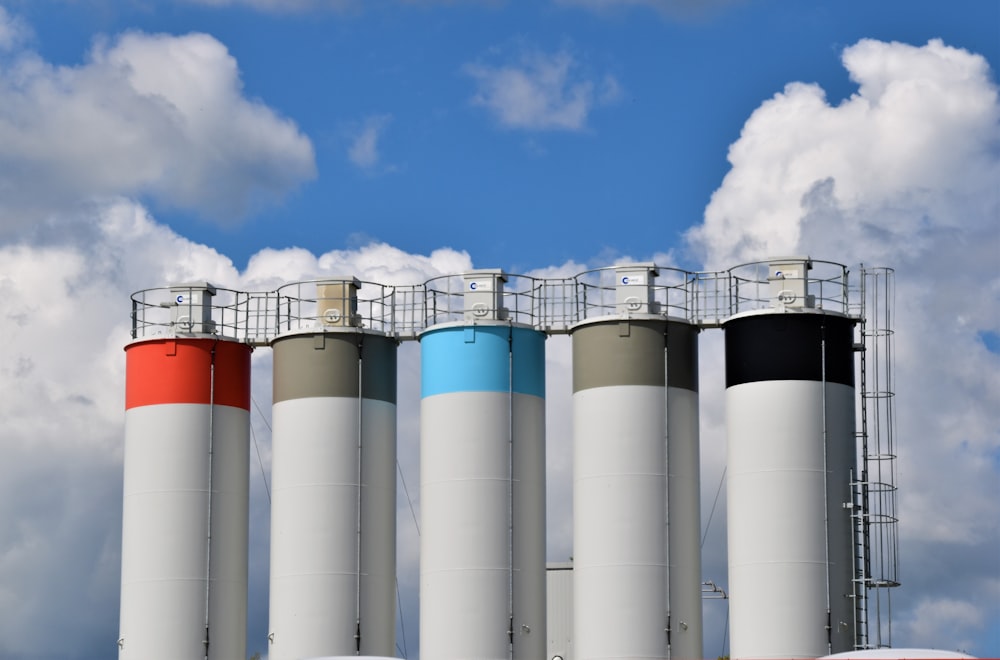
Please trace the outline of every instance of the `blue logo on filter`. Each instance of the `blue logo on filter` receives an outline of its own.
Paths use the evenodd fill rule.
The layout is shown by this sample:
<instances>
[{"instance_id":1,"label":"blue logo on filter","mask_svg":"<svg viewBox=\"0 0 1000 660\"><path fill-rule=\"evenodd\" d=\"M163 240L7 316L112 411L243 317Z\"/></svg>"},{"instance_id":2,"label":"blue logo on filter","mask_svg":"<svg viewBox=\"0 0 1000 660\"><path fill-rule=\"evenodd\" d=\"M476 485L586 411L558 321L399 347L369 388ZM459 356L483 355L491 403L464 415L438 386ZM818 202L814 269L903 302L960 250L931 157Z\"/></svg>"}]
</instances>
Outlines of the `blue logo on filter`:
<instances>
[{"instance_id":1,"label":"blue logo on filter","mask_svg":"<svg viewBox=\"0 0 1000 660\"><path fill-rule=\"evenodd\" d=\"M627 276L623 276L621 279L621 283L624 285L628 285L629 283L629 277Z\"/></svg>"},{"instance_id":2,"label":"blue logo on filter","mask_svg":"<svg viewBox=\"0 0 1000 660\"><path fill-rule=\"evenodd\" d=\"M477 282L474 281L469 283L469 289L473 291L477 290L478 286Z\"/></svg>"}]
</instances>

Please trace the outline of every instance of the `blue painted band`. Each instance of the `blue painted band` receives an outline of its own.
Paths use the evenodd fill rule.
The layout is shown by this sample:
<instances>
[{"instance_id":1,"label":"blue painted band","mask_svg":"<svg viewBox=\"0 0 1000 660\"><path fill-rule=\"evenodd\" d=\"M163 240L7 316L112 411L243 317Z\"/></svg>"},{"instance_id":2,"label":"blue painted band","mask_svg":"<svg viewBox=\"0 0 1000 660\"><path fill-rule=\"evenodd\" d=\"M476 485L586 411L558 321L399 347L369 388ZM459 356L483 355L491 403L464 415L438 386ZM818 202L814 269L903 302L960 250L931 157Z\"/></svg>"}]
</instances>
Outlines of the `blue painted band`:
<instances>
[{"instance_id":1,"label":"blue painted band","mask_svg":"<svg viewBox=\"0 0 1000 660\"><path fill-rule=\"evenodd\" d=\"M426 397L438 394L461 392L512 392L544 397L545 375L544 333L530 329L501 325L471 325L467 326L453 326L426 332L421 337L421 396Z\"/></svg>"}]
</instances>

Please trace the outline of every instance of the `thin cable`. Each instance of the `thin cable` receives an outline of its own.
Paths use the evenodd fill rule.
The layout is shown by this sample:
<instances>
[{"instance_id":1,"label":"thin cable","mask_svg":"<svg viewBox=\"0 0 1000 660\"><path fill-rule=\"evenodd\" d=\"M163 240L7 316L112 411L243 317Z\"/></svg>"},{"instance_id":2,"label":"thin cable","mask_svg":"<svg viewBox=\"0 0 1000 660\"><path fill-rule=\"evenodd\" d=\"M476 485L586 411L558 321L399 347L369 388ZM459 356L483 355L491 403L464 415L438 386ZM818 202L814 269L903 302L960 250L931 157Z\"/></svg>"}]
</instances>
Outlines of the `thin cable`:
<instances>
[{"instance_id":1,"label":"thin cable","mask_svg":"<svg viewBox=\"0 0 1000 660\"><path fill-rule=\"evenodd\" d=\"M420 536L420 529L418 520L415 514L414 508L412 503L401 467L401 465L397 459L396 463L399 476L407 501L417 533L419 539Z\"/></svg>"},{"instance_id":2,"label":"thin cable","mask_svg":"<svg viewBox=\"0 0 1000 660\"><path fill-rule=\"evenodd\" d=\"M701 541L700 548L703 549L717 505L725 479L728 466L724 466L724 467L720 481L705 529Z\"/></svg>"},{"instance_id":3,"label":"thin cable","mask_svg":"<svg viewBox=\"0 0 1000 660\"><path fill-rule=\"evenodd\" d=\"M253 424L250 424L250 431L262 476L262 478L269 504L271 501L271 495L267 478L264 468L260 451L255 432L253 428ZM268 425L266 419L264 419L259 406L253 397L251 395L251 399L262 419L270 432L271 430L270 425Z\"/></svg>"},{"instance_id":4,"label":"thin cable","mask_svg":"<svg viewBox=\"0 0 1000 660\"><path fill-rule=\"evenodd\" d=\"M400 649L398 641L396 645L397 651L399 651L404 659L408 657L406 646L405 619L403 615L400 591L398 577L395 580L396 593L397 597L397 607L399 615L400 628L402 639L402 649Z\"/></svg>"}]
</instances>

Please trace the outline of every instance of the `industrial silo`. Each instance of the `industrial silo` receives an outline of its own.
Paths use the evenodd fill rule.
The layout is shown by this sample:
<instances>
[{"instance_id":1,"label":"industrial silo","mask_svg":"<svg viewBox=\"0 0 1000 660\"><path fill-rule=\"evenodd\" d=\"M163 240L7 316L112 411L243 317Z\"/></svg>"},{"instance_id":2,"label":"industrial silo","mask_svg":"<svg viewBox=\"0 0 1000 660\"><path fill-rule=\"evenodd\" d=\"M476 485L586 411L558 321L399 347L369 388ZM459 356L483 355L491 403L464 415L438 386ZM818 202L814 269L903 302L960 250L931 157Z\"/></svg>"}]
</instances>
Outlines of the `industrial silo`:
<instances>
[{"instance_id":1,"label":"industrial silo","mask_svg":"<svg viewBox=\"0 0 1000 660\"><path fill-rule=\"evenodd\" d=\"M545 469L544 334L522 322L518 301L531 302L531 291L511 298L514 304L505 307L504 284L509 277L499 271L479 271L427 283L427 328L421 334L421 475L420 656L425 660L536 659L544 656L546 646L545 605Z\"/></svg>"},{"instance_id":2,"label":"industrial silo","mask_svg":"<svg viewBox=\"0 0 1000 660\"><path fill-rule=\"evenodd\" d=\"M672 287L655 287L658 271L652 263L614 268L614 285L583 285L577 297L587 305L586 318L570 329L573 347L574 520L573 572L574 586L574 658L701 658L702 650L697 365L697 327L687 322L686 274ZM612 301L605 305L600 298L607 293Z\"/></svg>"},{"instance_id":3,"label":"industrial silo","mask_svg":"<svg viewBox=\"0 0 1000 660\"><path fill-rule=\"evenodd\" d=\"M273 375L269 645L269 660L288 660L331 655L393 655L395 645L396 341L358 313L358 293L361 283L351 277L331 281L292 284L278 289L279 333L273 340Z\"/></svg>"},{"instance_id":4,"label":"industrial silo","mask_svg":"<svg viewBox=\"0 0 1000 660\"><path fill-rule=\"evenodd\" d=\"M206 282L143 292L133 296L133 342L126 347L126 394L119 659L124 660L241 660L246 657L248 505L248 462L251 347L228 337L213 319L213 301L220 292Z\"/></svg>"},{"instance_id":5,"label":"industrial silo","mask_svg":"<svg viewBox=\"0 0 1000 660\"><path fill-rule=\"evenodd\" d=\"M784 258L731 270L731 290L736 313L725 321L729 587L731 651L732 658L806 658L852 649L854 640L852 491L851 476L855 461L854 319L846 314L846 271L839 265L822 263L823 273L810 273L814 264L807 258Z\"/></svg>"}]
</instances>

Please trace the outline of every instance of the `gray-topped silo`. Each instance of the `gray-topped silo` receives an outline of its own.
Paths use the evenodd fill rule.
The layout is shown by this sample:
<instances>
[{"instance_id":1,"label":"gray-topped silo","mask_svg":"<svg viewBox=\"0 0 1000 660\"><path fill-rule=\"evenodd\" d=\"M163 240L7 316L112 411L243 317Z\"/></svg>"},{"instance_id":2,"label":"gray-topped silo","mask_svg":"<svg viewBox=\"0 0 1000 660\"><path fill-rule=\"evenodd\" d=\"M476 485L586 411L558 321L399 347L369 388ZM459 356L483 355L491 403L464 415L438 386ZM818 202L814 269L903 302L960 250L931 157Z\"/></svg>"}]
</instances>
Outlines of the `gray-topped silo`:
<instances>
[{"instance_id":1,"label":"gray-topped silo","mask_svg":"<svg viewBox=\"0 0 1000 660\"><path fill-rule=\"evenodd\" d=\"M296 660L300 658L337 655L391 655L395 653L396 366L397 341L381 327L372 312L378 301L359 311L359 281L350 277L287 285L278 290L278 335L270 342L274 352L273 375L269 652L270 660ZM381 294L379 285L373 285L376 300Z\"/></svg>"},{"instance_id":2,"label":"gray-topped silo","mask_svg":"<svg viewBox=\"0 0 1000 660\"><path fill-rule=\"evenodd\" d=\"M581 275L577 297L583 303L583 319L570 329L573 346L574 518L573 572L574 586L574 658L700 658L702 654L697 359L697 327L688 322L688 276L683 271L669 271L674 280L667 285L656 285L659 270L652 264L637 264Z\"/></svg>"}]
</instances>

